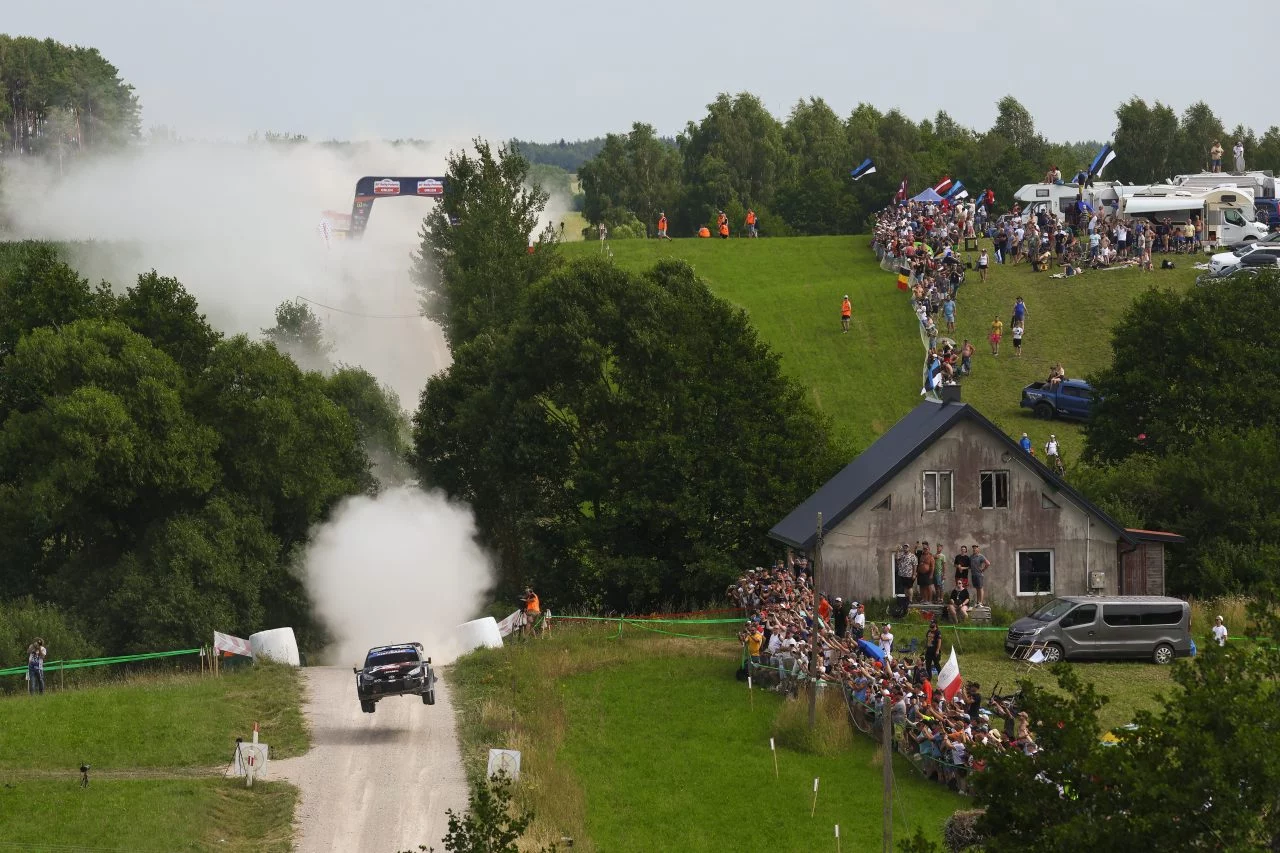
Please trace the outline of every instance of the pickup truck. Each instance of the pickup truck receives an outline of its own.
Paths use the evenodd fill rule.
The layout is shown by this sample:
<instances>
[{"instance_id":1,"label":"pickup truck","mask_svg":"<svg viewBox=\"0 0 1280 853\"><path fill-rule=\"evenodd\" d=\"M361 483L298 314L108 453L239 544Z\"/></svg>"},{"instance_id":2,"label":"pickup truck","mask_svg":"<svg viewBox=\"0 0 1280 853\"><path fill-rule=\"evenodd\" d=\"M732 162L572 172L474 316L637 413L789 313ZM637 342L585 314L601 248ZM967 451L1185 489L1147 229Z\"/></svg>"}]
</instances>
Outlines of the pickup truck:
<instances>
[{"instance_id":1,"label":"pickup truck","mask_svg":"<svg viewBox=\"0 0 1280 853\"><path fill-rule=\"evenodd\" d=\"M1020 406L1032 409L1037 417L1048 419L1058 417L1085 421L1089 419L1094 391L1088 383L1077 379L1068 379L1061 382L1055 387L1047 382L1035 382L1028 385L1023 389Z\"/></svg>"}]
</instances>

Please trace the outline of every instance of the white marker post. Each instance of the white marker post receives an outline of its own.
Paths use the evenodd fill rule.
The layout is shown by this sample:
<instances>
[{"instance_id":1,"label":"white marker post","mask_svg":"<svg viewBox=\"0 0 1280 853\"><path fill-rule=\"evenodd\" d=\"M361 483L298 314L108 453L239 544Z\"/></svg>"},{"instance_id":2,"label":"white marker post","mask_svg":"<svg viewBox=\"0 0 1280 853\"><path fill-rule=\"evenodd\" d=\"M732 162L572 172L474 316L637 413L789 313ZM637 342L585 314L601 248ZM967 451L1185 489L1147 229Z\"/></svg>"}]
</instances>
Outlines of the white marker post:
<instances>
[{"instance_id":1,"label":"white marker post","mask_svg":"<svg viewBox=\"0 0 1280 853\"><path fill-rule=\"evenodd\" d=\"M777 757L776 756L776 750L774 738L772 736L769 740L771 753L773 757L773 761L775 768L775 781L779 778Z\"/></svg>"},{"instance_id":2,"label":"white marker post","mask_svg":"<svg viewBox=\"0 0 1280 853\"><path fill-rule=\"evenodd\" d=\"M813 803L811 809L811 819L816 812L816 802L818 794L819 784L819 778L815 776L813 788Z\"/></svg>"},{"instance_id":3,"label":"white marker post","mask_svg":"<svg viewBox=\"0 0 1280 853\"><path fill-rule=\"evenodd\" d=\"M255 748L248 753L246 764L246 787L252 787L254 783L257 768L256 767L258 753ZM253 728L252 739L253 745L257 746L259 737L259 727L256 721Z\"/></svg>"},{"instance_id":4,"label":"white marker post","mask_svg":"<svg viewBox=\"0 0 1280 853\"><path fill-rule=\"evenodd\" d=\"M840 837L839 826L837 823L834 827L835 829L835 833L836 847L837 853L840 853Z\"/></svg>"},{"instance_id":5,"label":"white marker post","mask_svg":"<svg viewBox=\"0 0 1280 853\"><path fill-rule=\"evenodd\" d=\"M748 683L749 695L750 706L753 711L754 709L753 686L752 678L749 674L747 679Z\"/></svg>"}]
</instances>

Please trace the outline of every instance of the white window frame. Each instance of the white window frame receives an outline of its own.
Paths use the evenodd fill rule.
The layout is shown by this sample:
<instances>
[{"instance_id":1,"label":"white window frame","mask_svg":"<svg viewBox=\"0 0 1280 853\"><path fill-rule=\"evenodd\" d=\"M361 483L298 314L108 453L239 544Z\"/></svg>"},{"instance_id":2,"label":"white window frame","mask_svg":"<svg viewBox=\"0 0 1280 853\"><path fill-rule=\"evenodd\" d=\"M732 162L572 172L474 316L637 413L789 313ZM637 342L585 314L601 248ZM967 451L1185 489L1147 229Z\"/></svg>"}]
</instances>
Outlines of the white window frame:
<instances>
[{"instance_id":1,"label":"white window frame","mask_svg":"<svg viewBox=\"0 0 1280 853\"><path fill-rule=\"evenodd\" d=\"M922 476L922 506L924 512L950 512L955 510L954 493L954 485L955 481L954 472L950 470L925 470ZM936 506L932 509L927 506L927 497L928 491L925 485L930 477L934 477L934 490ZM942 493L940 487L941 477L946 475L948 486L947 494L948 500L945 508L940 498Z\"/></svg>"},{"instance_id":2,"label":"white window frame","mask_svg":"<svg viewBox=\"0 0 1280 853\"><path fill-rule=\"evenodd\" d=\"M1019 597L1032 597L1055 594L1056 584L1056 556L1053 548L1022 548L1015 551L1014 568L1015 595ZM1020 556L1024 553L1047 553L1049 557L1049 589L1045 591L1028 591L1024 592L1021 588L1020 565Z\"/></svg>"},{"instance_id":3,"label":"white window frame","mask_svg":"<svg viewBox=\"0 0 1280 853\"><path fill-rule=\"evenodd\" d=\"M1010 492L1009 488L1010 478L1010 471L1006 469L988 469L979 471L979 501L980 509L986 510L1003 509L1008 509L1010 502ZM992 474L992 506L983 506L982 501L982 476ZM1005 482L1004 492L1005 504L1002 506L997 503L997 498L999 491L996 486L996 479L997 475L1003 475Z\"/></svg>"}]
</instances>

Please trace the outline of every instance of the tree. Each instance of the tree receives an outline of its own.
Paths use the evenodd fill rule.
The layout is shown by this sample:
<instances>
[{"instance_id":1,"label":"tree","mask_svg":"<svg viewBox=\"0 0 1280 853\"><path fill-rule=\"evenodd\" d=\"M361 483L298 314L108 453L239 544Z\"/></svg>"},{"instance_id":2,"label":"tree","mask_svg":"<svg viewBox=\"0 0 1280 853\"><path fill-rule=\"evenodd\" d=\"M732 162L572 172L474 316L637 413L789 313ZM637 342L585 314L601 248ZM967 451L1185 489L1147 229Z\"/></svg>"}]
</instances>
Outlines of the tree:
<instances>
[{"instance_id":1,"label":"tree","mask_svg":"<svg viewBox=\"0 0 1280 853\"><path fill-rule=\"evenodd\" d=\"M1023 160L1034 163L1041 159L1046 145L1044 138L1037 133L1030 112L1011 95L1006 95L997 104L997 117L991 131L1008 140L1018 151Z\"/></svg>"},{"instance_id":2,"label":"tree","mask_svg":"<svg viewBox=\"0 0 1280 853\"><path fill-rule=\"evenodd\" d=\"M332 367L329 357L336 347L325 337L323 324L309 306L299 301L284 301L277 306L275 313L276 325L262 331L263 336L283 353L291 357L302 369L325 371Z\"/></svg>"},{"instance_id":3,"label":"tree","mask_svg":"<svg viewBox=\"0 0 1280 853\"><path fill-rule=\"evenodd\" d=\"M1251 626L1222 649L1210 641L1192 661L1174 665L1172 693L1162 698L1157 711L1138 711L1131 728L1115 730L1115 745L1103 744L1097 714L1107 702L1067 664L1054 665L1058 691L1021 682L1021 700L1041 748L1033 758L1016 751L977 750L989 766L972 778L984 812L978 823L984 851L1163 850L1270 850L1280 844L1280 815L1275 792L1280 784L1280 729L1275 724L1276 677L1280 674L1280 653L1270 638L1280 635L1280 617L1273 587L1251 607ZM1242 641L1245 636L1263 638L1262 643Z\"/></svg>"},{"instance_id":4,"label":"tree","mask_svg":"<svg viewBox=\"0 0 1280 853\"><path fill-rule=\"evenodd\" d=\"M1172 166L1179 136L1177 117L1172 109L1158 101L1150 108L1143 99L1134 97L1116 109L1117 126L1114 138L1114 147L1118 154L1109 174L1118 179L1130 182L1144 184L1167 180L1176 170Z\"/></svg>"},{"instance_id":5,"label":"tree","mask_svg":"<svg viewBox=\"0 0 1280 853\"><path fill-rule=\"evenodd\" d=\"M137 284L129 288L119 301L116 310L117 315L129 328L147 338L156 347L167 354L190 374L196 374L206 365L215 345L222 337L199 311L197 302L176 278L160 276L153 270L138 277Z\"/></svg>"},{"instance_id":6,"label":"tree","mask_svg":"<svg viewBox=\"0 0 1280 853\"><path fill-rule=\"evenodd\" d=\"M520 853L521 849L519 843L533 820L533 812L526 810L513 811L513 782L505 772L501 772L489 779L476 779L469 785L468 810L460 815L448 808L448 831L443 840L445 850L451 853ZM539 853L553 853L555 846L539 848ZM419 851L435 850L420 844Z\"/></svg>"},{"instance_id":7,"label":"tree","mask_svg":"<svg viewBox=\"0 0 1280 853\"><path fill-rule=\"evenodd\" d=\"M379 382L372 374L362 368L344 365L326 379L326 395L345 410L353 420L361 443L374 468L380 483L401 483L408 477L407 457L409 449L410 422L395 391Z\"/></svg>"},{"instance_id":8,"label":"tree","mask_svg":"<svg viewBox=\"0 0 1280 853\"><path fill-rule=\"evenodd\" d=\"M805 496L833 468L824 425L795 384L781 375L776 355L760 342L745 315L715 297L684 263L662 263L643 276L625 272L604 261L580 261L530 289L507 336L459 348L450 371L429 381L415 419L415 462L421 479L473 503L485 540L496 549L508 584L531 579L558 601L627 610L680 600L704 600L724 585L739 565L767 555L765 533L781 512Z\"/></svg>"},{"instance_id":9,"label":"tree","mask_svg":"<svg viewBox=\"0 0 1280 853\"><path fill-rule=\"evenodd\" d=\"M627 135L610 134L606 137L601 152L578 171L584 195L584 215L591 224L603 223L612 228L636 220L647 226L655 225L660 213L670 209L674 213L680 197L680 156L677 150L665 140L660 139L652 126L637 122Z\"/></svg>"},{"instance_id":10,"label":"tree","mask_svg":"<svg viewBox=\"0 0 1280 853\"><path fill-rule=\"evenodd\" d=\"M1177 145L1174 155L1170 162L1170 171L1180 173L1204 171L1209 168L1209 151L1214 141L1220 141L1226 153L1224 160L1228 159L1232 144L1226 135L1222 123L1207 104L1199 100L1184 111L1179 124ZM1224 170L1230 169L1224 163ZM1166 175L1162 178L1167 178L1173 175Z\"/></svg>"},{"instance_id":11,"label":"tree","mask_svg":"<svg viewBox=\"0 0 1280 853\"><path fill-rule=\"evenodd\" d=\"M14 351L21 337L38 327L63 325L85 318L109 315L113 309L113 301L108 287L95 291L70 267L61 261L54 246L41 243L25 243L19 252L17 263L0 278L0 358Z\"/></svg>"},{"instance_id":12,"label":"tree","mask_svg":"<svg viewBox=\"0 0 1280 853\"><path fill-rule=\"evenodd\" d=\"M474 157L465 151L449 155L444 198L427 216L420 234L421 244L411 273L419 290L425 314L440 324L452 348L481 334L497 332L511 322L514 307L527 287L555 267L559 259L553 238L544 232L532 237L548 198L546 192L528 187L528 164L518 152L503 145L495 152L487 142L476 139Z\"/></svg>"}]
</instances>

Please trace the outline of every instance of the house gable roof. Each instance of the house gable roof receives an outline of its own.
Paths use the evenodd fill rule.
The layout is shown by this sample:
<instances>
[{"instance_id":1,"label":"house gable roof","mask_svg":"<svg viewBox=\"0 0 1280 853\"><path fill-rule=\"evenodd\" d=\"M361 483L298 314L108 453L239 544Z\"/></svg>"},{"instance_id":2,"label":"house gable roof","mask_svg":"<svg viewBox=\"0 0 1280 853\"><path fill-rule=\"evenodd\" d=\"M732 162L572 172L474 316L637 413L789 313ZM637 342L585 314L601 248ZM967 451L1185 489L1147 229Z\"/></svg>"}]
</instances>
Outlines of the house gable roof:
<instances>
[{"instance_id":1,"label":"house gable roof","mask_svg":"<svg viewBox=\"0 0 1280 853\"><path fill-rule=\"evenodd\" d=\"M936 440L962 421L970 421L982 428L1015 452L1054 490L1062 493L1113 530L1122 539L1133 545L1135 537L1121 525L1061 479L1037 459L1026 455L1018 444L974 408L966 403L925 401L919 404L851 462L770 530L769 537L795 548L809 551L817 541L817 513L822 512L824 530L830 530L849 516Z\"/></svg>"}]
</instances>

